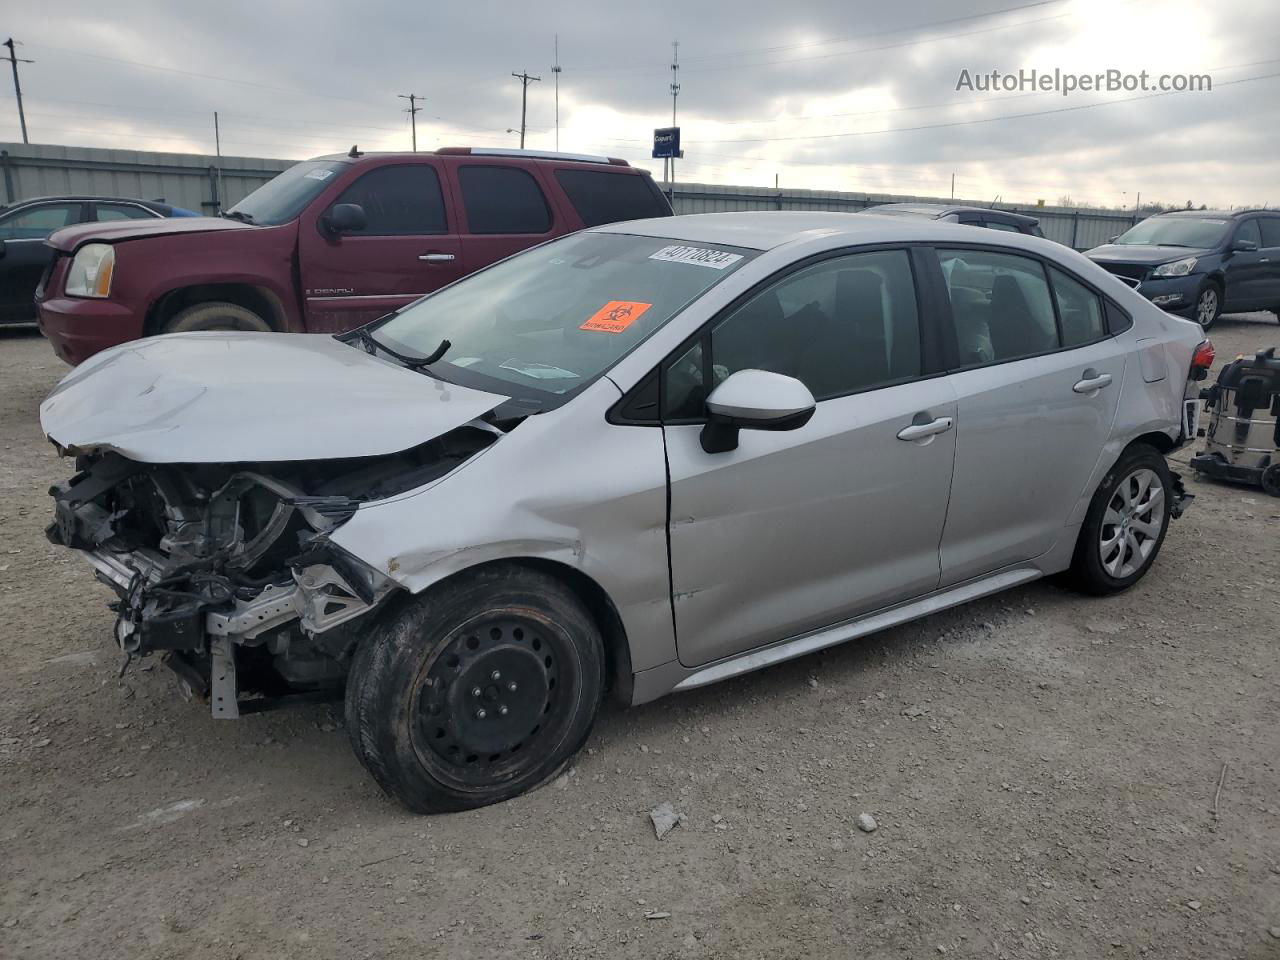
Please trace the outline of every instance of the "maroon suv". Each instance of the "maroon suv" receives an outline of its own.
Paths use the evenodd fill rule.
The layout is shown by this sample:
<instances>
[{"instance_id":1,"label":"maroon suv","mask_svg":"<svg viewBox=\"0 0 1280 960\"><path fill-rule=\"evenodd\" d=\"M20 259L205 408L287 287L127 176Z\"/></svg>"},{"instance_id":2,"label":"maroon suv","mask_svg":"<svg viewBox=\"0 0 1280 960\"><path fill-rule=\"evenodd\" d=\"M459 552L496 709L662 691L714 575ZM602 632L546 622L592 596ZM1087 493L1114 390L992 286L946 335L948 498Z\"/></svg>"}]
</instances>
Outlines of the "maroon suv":
<instances>
[{"instance_id":1,"label":"maroon suv","mask_svg":"<svg viewBox=\"0 0 1280 960\"><path fill-rule=\"evenodd\" d=\"M158 333L218 329L340 332L364 324L491 263L543 241L604 222L672 215L670 205L648 174L617 159L496 149L448 148L425 154L361 154L353 149L350 155L323 157L294 165L219 217L87 224L57 231L46 241L57 252L36 294L40 327L62 359L74 365L106 347Z\"/></svg>"}]
</instances>

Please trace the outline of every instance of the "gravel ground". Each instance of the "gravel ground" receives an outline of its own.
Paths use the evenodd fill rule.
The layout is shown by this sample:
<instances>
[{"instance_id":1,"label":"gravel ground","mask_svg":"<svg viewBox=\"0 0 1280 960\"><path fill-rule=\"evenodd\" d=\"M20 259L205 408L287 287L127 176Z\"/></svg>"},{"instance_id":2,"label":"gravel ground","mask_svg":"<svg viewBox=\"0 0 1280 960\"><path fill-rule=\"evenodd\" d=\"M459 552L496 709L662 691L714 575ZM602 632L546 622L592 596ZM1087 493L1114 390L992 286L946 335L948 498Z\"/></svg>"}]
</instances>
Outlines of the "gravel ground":
<instances>
[{"instance_id":1,"label":"gravel ground","mask_svg":"<svg viewBox=\"0 0 1280 960\"><path fill-rule=\"evenodd\" d=\"M414 818L381 796L351 756L339 711L321 706L215 723L201 705L181 701L165 668L145 663L122 678L109 638L108 594L79 559L44 542L48 484L70 472L38 433L37 404L66 369L33 331L0 330L0 957L13 958L751 957L1280 958L1280 683L1275 644L1280 615L1280 503L1253 489L1194 482L1195 506L1171 531L1154 571L1126 595L1095 601L1043 582L754 675L629 711L609 707L570 774L531 795L474 813ZM1269 316L1227 317L1212 334L1222 358L1280 342L1280 329ZM666 800L687 819L658 842L647 812ZM863 812L879 822L873 833L858 829Z\"/></svg>"}]
</instances>

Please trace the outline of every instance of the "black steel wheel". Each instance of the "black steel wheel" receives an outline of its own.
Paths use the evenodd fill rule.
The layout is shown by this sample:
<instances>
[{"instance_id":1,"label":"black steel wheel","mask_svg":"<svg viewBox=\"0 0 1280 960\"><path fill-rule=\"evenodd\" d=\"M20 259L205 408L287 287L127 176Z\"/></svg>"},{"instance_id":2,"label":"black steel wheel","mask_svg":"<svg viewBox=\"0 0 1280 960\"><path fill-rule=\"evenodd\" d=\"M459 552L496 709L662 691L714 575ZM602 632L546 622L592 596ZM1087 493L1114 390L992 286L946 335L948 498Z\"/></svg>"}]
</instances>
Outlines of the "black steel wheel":
<instances>
[{"instance_id":1,"label":"black steel wheel","mask_svg":"<svg viewBox=\"0 0 1280 960\"><path fill-rule=\"evenodd\" d=\"M592 618L565 584L542 572L503 563L464 576L390 610L357 652L347 687L347 724L357 755L384 789L414 811L428 813L474 808L507 799L543 782L586 741L604 688L604 660L599 632Z\"/></svg>"}]
</instances>

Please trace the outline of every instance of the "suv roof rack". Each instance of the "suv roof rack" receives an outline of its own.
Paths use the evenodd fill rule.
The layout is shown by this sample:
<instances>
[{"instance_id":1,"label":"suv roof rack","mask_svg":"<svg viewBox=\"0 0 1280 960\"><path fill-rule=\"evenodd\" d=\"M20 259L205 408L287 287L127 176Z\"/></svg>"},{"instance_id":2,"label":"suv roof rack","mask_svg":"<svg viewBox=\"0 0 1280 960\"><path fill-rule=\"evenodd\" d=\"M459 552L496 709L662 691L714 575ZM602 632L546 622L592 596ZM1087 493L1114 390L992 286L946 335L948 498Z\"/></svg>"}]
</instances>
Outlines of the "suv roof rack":
<instances>
[{"instance_id":1,"label":"suv roof rack","mask_svg":"<svg viewBox=\"0 0 1280 960\"><path fill-rule=\"evenodd\" d=\"M516 157L614 165L619 166L631 166L626 160L597 155L512 148L443 147L434 151L438 155L459 155Z\"/></svg>"}]
</instances>

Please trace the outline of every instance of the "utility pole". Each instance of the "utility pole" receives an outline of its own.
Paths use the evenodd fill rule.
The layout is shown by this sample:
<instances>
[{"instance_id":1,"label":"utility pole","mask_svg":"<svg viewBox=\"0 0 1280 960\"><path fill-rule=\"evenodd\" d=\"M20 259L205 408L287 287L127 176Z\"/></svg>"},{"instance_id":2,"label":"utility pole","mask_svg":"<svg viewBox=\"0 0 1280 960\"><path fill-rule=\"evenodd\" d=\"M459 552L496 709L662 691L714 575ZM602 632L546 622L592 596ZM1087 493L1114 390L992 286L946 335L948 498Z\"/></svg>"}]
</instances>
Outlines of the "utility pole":
<instances>
[{"instance_id":1,"label":"utility pole","mask_svg":"<svg viewBox=\"0 0 1280 960\"><path fill-rule=\"evenodd\" d=\"M559 76L561 72L561 68L558 57L558 33L555 37L555 63L552 69L554 75L555 85L555 149L559 152Z\"/></svg>"},{"instance_id":2,"label":"utility pole","mask_svg":"<svg viewBox=\"0 0 1280 960\"><path fill-rule=\"evenodd\" d=\"M540 82L542 78L529 75L526 71L518 74L514 72L510 75L522 81L522 112L520 130L520 148L524 149L525 143L527 108L527 90L530 82Z\"/></svg>"},{"instance_id":3,"label":"utility pole","mask_svg":"<svg viewBox=\"0 0 1280 960\"><path fill-rule=\"evenodd\" d=\"M951 175L951 188L950 199L955 200L955 176L954 171Z\"/></svg>"},{"instance_id":4,"label":"utility pole","mask_svg":"<svg viewBox=\"0 0 1280 960\"><path fill-rule=\"evenodd\" d=\"M224 195L223 174L221 164L220 133L219 117L218 111L214 111L213 116L215 139L215 152L217 159L217 195L214 199L215 203L215 210L220 211Z\"/></svg>"},{"instance_id":5,"label":"utility pole","mask_svg":"<svg viewBox=\"0 0 1280 960\"><path fill-rule=\"evenodd\" d=\"M412 142L412 148L413 152L417 153L416 134L416 115L422 108L416 105L417 101L426 98L413 94L407 95L398 95L398 98L407 99L410 103L410 107L404 111L409 113L411 118Z\"/></svg>"},{"instance_id":6,"label":"utility pole","mask_svg":"<svg viewBox=\"0 0 1280 960\"><path fill-rule=\"evenodd\" d=\"M670 86L672 97L672 127L677 126L677 100L681 87L678 81L678 54L679 40L672 42L673 52L673 60L671 65L672 79ZM671 193L674 194L675 172L675 156L670 159L670 171Z\"/></svg>"},{"instance_id":7,"label":"utility pole","mask_svg":"<svg viewBox=\"0 0 1280 960\"><path fill-rule=\"evenodd\" d=\"M16 42L11 36L3 44L9 51L8 55L11 65L23 143L29 143L17 63L33 63L33 60L16 58L15 46Z\"/></svg>"}]
</instances>

